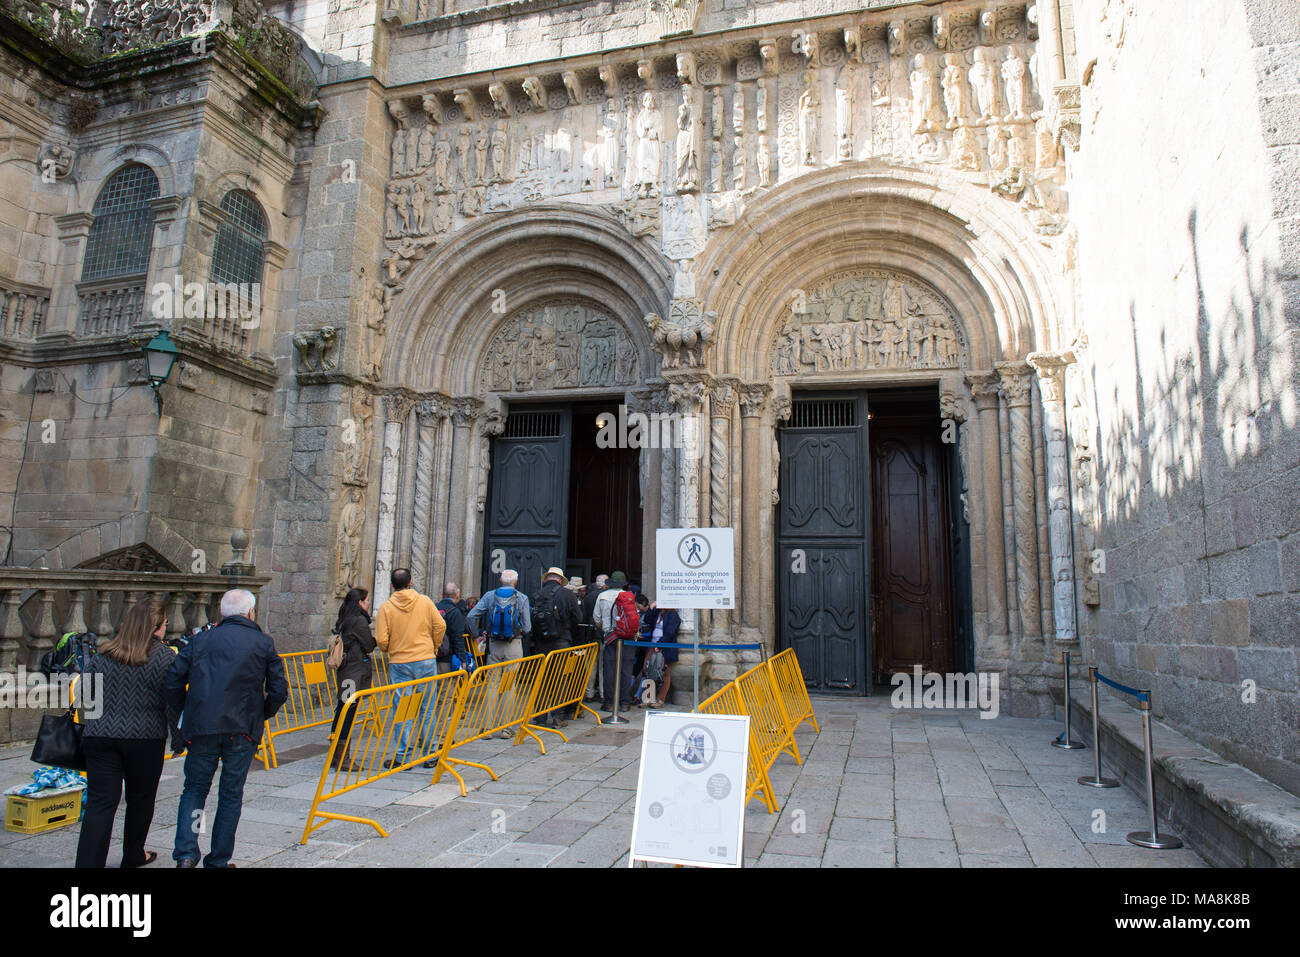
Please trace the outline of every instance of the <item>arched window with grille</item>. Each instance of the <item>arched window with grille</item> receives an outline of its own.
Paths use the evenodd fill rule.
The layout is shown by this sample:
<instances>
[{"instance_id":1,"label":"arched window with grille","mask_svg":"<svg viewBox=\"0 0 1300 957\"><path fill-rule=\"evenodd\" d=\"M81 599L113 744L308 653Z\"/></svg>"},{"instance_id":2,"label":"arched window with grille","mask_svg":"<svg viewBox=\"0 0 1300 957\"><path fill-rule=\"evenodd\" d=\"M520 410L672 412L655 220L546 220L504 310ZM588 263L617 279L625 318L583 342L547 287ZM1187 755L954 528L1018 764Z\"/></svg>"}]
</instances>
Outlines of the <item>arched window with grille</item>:
<instances>
[{"instance_id":1,"label":"arched window with grille","mask_svg":"<svg viewBox=\"0 0 1300 957\"><path fill-rule=\"evenodd\" d=\"M231 190L221 199L220 208L228 216L218 229L211 265L210 281L249 285L261 283L264 260L264 246L268 230L266 217L257 201L248 193L238 190Z\"/></svg>"},{"instance_id":2,"label":"arched window with grille","mask_svg":"<svg viewBox=\"0 0 1300 957\"><path fill-rule=\"evenodd\" d=\"M154 173L147 165L131 164L120 169L112 175L101 190L92 209L93 221L89 232L81 281L97 280L147 272L153 239L154 211L149 201L159 196L159 183Z\"/></svg>"}]
</instances>

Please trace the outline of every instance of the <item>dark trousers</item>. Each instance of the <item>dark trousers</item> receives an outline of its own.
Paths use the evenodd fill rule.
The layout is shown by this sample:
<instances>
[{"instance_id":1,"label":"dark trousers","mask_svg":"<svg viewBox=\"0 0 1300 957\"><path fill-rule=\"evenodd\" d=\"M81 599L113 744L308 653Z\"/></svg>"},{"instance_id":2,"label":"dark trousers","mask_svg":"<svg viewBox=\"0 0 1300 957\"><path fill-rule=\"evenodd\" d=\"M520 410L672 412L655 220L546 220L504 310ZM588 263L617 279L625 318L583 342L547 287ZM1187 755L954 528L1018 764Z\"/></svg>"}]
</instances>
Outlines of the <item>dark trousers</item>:
<instances>
[{"instance_id":1,"label":"dark trousers","mask_svg":"<svg viewBox=\"0 0 1300 957\"><path fill-rule=\"evenodd\" d=\"M336 677L339 695L331 723L331 733L335 732L342 714L342 722L335 754L337 760L342 760L350 747L349 736L356 707L355 703L345 706L346 700L353 695L372 686L372 676L371 667L368 661L353 664L345 663L338 671Z\"/></svg>"},{"instance_id":2,"label":"dark trousers","mask_svg":"<svg viewBox=\"0 0 1300 957\"><path fill-rule=\"evenodd\" d=\"M173 859L198 861L200 856L198 834L207 830L203 808L219 763L221 770L218 792L218 806L212 829L211 849L204 861L204 867L224 867L233 855L236 832L242 809L243 789L257 743L243 734L195 736L191 741L184 765L185 781L178 809L178 819Z\"/></svg>"},{"instance_id":3,"label":"dark trousers","mask_svg":"<svg viewBox=\"0 0 1300 957\"><path fill-rule=\"evenodd\" d=\"M621 640L616 640L605 646L603 660L604 692L606 696L602 706L608 709L612 707L613 696L615 685L615 669ZM632 689L633 648L623 648L622 657L622 666L619 672L618 688L620 707L630 702Z\"/></svg>"},{"instance_id":4,"label":"dark trousers","mask_svg":"<svg viewBox=\"0 0 1300 957\"><path fill-rule=\"evenodd\" d=\"M128 739L85 737L84 743L87 771L87 801L76 853L76 868L105 868L114 819L125 786L126 804L122 867L142 866L145 861L145 845L154 813L156 794L164 759L164 739Z\"/></svg>"}]
</instances>

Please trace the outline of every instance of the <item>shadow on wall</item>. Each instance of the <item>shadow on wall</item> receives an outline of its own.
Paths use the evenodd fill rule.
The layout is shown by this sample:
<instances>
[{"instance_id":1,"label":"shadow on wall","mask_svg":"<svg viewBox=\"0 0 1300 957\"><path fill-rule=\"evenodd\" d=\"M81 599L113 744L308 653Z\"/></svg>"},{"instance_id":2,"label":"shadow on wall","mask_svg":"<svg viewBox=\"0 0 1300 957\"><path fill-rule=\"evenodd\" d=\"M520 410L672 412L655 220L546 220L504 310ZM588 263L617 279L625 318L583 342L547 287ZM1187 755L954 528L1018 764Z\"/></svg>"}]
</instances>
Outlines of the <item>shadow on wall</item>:
<instances>
[{"instance_id":1,"label":"shadow on wall","mask_svg":"<svg viewBox=\"0 0 1300 957\"><path fill-rule=\"evenodd\" d=\"M1300 794L1300 691L1296 677L1296 636L1300 629L1300 602L1286 596L1282 538L1300 530L1300 443L1291 338L1276 264L1261 256L1256 264L1246 228L1240 234L1240 262L1245 282L1234 285L1230 303L1221 316L1211 316L1195 212L1187 218L1198 304L1194 350L1170 351L1166 334L1177 320L1175 302L1166 314L1140 318L1136 300L1129 300L1135 404L1125 408L1118 384L1113 387L1109 421L1099 416L1101 457L1098 474L1101 508L1100 543L1109 554L1096 650L1099 668L1115 672L1121 680L1154 689L1154 709L1207 744ZM1142 322L1160 322L1158 350L1139 348L1139 330ZM1098 394L1096 366L1092 371L1093 394Z\"/></svg>"}]
</instances>

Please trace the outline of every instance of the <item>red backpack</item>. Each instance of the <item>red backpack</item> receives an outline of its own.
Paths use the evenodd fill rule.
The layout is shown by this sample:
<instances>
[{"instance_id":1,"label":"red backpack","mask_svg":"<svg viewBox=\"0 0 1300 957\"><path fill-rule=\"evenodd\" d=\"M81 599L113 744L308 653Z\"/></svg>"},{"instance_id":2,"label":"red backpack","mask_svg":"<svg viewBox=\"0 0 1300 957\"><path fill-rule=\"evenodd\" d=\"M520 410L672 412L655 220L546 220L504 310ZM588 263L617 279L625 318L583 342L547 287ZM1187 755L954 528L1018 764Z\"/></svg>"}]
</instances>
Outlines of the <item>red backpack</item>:
<instances>
[{"instance_id":1,"label":"red backpack","mask_svg":"<svg viewBox=\"0 0 1300 957\"><path fill-rule=\"evenodd\" d=\"M606 644L616 639L633 640L639 635L640 619L636 607L633 593L626 591L620 591L616 597L612 614L614 625L614 629L610 637L606 638Z\"/></svg>"}]
</instances>

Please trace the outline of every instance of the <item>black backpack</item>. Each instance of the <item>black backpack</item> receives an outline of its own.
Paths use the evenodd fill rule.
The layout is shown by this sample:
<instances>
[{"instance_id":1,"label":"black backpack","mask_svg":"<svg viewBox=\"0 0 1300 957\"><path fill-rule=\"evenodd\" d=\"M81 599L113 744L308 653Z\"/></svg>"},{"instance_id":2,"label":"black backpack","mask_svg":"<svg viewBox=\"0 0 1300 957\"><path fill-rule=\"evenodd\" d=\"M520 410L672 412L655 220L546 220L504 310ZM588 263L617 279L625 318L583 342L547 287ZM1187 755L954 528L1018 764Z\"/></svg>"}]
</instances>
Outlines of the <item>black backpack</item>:
<instances>
[{"instance_id":1,"label":"black backpack","mask_svg":"<svg viewBox=\"0 0 1300 957\"><path fill-rule=\"evenodd\" d=\"M563 621L561 604L556 599L557 589L564 587L555 582L548 582L539 593L533 605L532 611L534 635L538 638L547 639L558 639L563 633Z\"/></svg>"},{"instance_id":2,"label":"black backpack","mask_svg":"<svg viewBox=\"0 0 1300 957\"><path fill-rule=\"evenodd\" d=\"M38 669L47 676L58 674L81 674L90 660L97 652L97 640L95 635L89 632L79 633L70 632L63 635L52 651L43 656Z\"/></svg>"}]
</instances>

